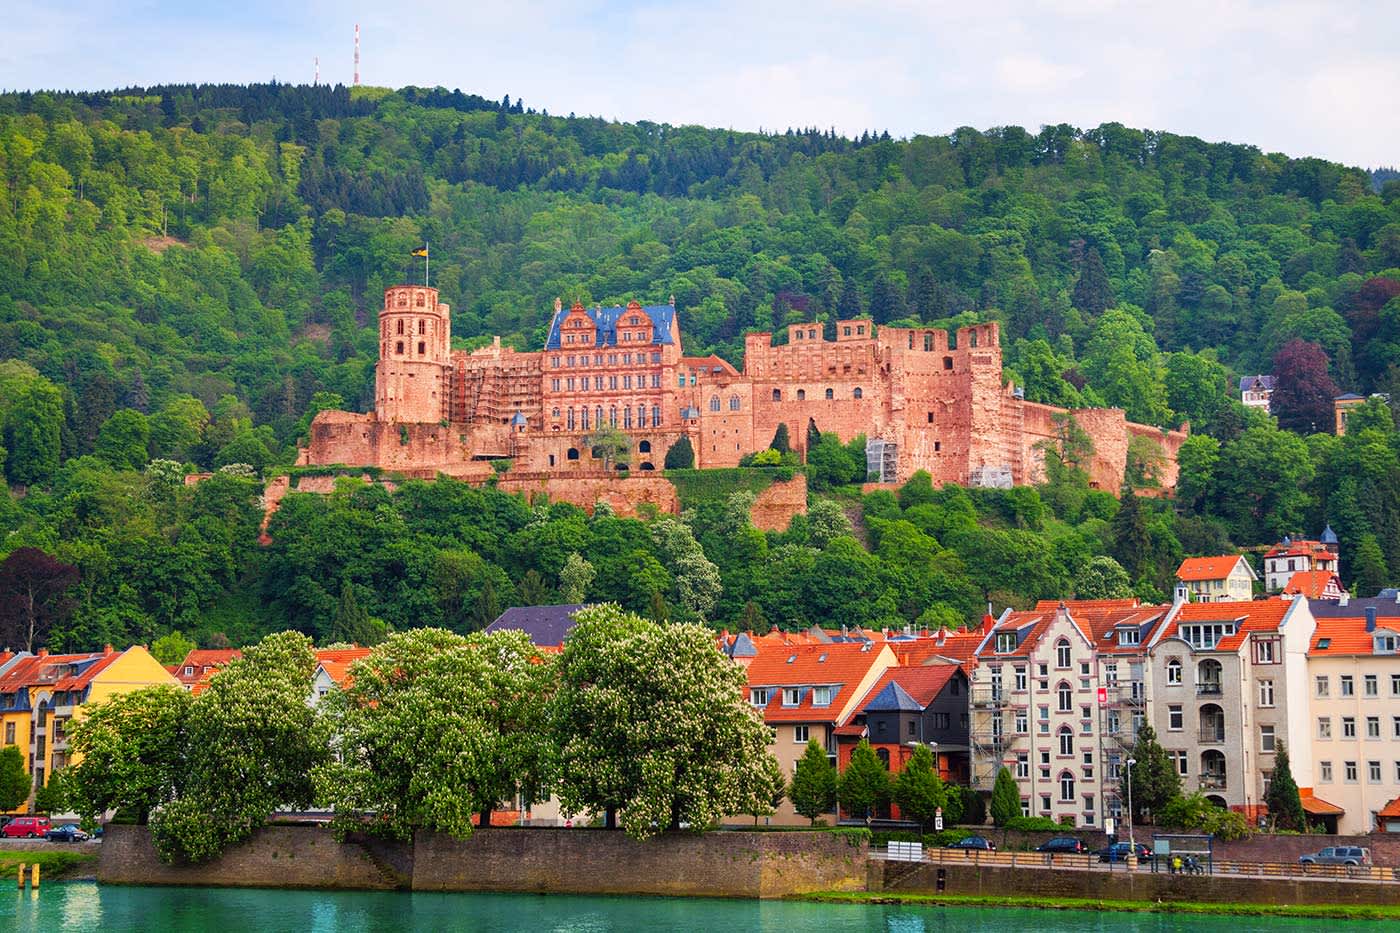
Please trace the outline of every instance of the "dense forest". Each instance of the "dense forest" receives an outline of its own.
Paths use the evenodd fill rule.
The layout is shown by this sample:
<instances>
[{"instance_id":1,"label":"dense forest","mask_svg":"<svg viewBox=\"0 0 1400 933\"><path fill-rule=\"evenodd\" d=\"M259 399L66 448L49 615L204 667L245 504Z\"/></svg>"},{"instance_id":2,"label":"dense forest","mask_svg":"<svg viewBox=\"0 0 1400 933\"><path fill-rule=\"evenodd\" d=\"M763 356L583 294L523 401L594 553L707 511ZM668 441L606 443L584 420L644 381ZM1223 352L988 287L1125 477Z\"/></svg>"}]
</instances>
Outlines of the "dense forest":
<instances>
[{"instance_id":1,"label":"dense forest","mask_svg":"<svg viewBox=\"0 0 1400 933\"><path fill-rule=\"evenodd\" d=\"M1400 441L1386 400L1371 399L1344 438L1332 435L1332 398L1343 391L1400 398L1400 177L1126 126L959 129L945 136L849 138L814 129L762 134L561 116L456 91L267 85L0 94L0 458L11 492L0 501L0 641L74 648L148 641L177 627L204 643L245 640L289 622L325 640L431 623L468 631L504 604L562 598L615 599L640 612L726 624L956 624L993 602L1115 591L1162 596L1180 556L1264 544L1331 523L1342 539L1344 580L1363 593L1400 579ZM807 468L821 506L785 534L757 532L740 518L742 500L719 494L694 504L681 523L594 516L446 483L290 497L258 546L258 477L285 467L312 413L330 405L364 409L372 397L376 313L382 287L422 274L409 250L430 243L434 283L454 306L454 342L468 348L496 333L516 347L540 347L555 296L587 302L677 299L686 349L740 361L743 334L801 320L1001 324L1008 374L1032 400L1070 406L1120 405L1135 421L1190 428L1177 497L1115 500L1083 484L1078 440L1068 427L1045 487L996 493L911 487L861 498L859 456L833 442ZM1276 374L1275 418L1239 406L1238 376ZM217 480L187 489L183 472L223 468Z\"/></svg>"}]
</instances>

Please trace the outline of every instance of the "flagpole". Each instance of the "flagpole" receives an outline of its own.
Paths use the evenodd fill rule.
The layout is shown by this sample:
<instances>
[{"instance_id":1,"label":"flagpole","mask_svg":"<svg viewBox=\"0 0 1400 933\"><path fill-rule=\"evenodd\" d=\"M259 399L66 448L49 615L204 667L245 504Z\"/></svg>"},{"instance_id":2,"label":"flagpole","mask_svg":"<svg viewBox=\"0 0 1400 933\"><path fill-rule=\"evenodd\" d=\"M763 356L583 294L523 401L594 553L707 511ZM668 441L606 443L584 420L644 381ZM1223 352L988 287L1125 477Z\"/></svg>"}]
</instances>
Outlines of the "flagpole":
<instances>
[{"instance_id":1,"label":"flagpole","mask_svg":"<svg viewBox=\"0 0 1400 933\"><path fill-rule=\"evenodd\" d=\"M425 287L429 287L429 256L430 250L428 241L425 240L424 254L425 264Z\"/></svg>"}]
</instances>

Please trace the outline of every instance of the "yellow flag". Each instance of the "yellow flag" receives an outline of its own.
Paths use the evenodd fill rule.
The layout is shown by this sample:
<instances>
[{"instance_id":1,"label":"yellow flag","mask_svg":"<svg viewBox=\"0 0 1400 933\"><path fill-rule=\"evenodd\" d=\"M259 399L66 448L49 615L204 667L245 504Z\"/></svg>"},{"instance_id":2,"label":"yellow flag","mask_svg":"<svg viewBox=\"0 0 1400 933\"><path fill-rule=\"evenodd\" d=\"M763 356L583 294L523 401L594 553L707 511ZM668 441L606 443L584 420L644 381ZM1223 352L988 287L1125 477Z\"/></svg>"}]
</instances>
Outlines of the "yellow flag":
<instances>
[{"instance_id":1,"label":"yellow flag","mask_svg":"<svg viewBox=\"0 0 1400 933\"><path fill-rule=\"evenodd\" d=\"M427 245L411 251L411 255L415 257L427 257L429 253Z\"/></svg>"}]
</instances>

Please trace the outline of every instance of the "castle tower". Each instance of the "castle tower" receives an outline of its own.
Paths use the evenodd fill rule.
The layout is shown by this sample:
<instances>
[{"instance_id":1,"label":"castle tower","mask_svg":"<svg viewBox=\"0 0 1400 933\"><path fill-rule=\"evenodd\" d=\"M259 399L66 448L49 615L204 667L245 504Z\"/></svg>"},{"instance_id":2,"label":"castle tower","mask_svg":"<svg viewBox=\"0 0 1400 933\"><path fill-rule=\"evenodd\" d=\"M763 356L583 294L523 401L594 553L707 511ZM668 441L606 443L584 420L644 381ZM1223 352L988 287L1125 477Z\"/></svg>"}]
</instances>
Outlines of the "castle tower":
<instances>
[{"instance_id":1,"label":"castle tower","mask_svg":"<svg viewBox=\"0 0 1400 933\"><path fill-rule=\"evenodd\" d=\"M449 305L438 301L438 289L422 286L396 286L386 289L383 309L380 313L380 350L376 373L376 418L386 422L435 423L448 416L451 358Z\"/></svg>"}]
</instances>

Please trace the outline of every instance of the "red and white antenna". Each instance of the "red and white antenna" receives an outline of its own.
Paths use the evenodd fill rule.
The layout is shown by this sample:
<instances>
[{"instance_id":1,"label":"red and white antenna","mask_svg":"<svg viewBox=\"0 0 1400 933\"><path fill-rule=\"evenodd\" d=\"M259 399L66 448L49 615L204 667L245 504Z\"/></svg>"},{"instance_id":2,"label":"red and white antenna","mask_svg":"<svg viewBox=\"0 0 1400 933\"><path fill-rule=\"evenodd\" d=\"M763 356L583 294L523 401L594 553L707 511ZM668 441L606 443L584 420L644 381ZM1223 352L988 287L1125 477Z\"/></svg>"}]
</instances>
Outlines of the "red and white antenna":
<instances>
[{"instance_id":1,"label":"red and white antenna","mask_svg":"<svg viewBox=\"0 0 1400 933\"><path fill-rule=\"evenodd\" d=\"M359 24L356 22L354 33L354 57L353 86L360 86L359 66L360 62L360 31Z\"/></svg>"},{"instance_id":2,"label":"red and white antenna","mask_svg":"<svg viewBox=\"0 0 1400 933\"><path fill-rule=\"evenodd\" d=\"M319 56L314 56L314 79L313 84L317 86L319 85Z\"/></svg>"}]
</instances>

